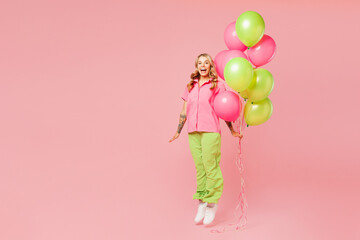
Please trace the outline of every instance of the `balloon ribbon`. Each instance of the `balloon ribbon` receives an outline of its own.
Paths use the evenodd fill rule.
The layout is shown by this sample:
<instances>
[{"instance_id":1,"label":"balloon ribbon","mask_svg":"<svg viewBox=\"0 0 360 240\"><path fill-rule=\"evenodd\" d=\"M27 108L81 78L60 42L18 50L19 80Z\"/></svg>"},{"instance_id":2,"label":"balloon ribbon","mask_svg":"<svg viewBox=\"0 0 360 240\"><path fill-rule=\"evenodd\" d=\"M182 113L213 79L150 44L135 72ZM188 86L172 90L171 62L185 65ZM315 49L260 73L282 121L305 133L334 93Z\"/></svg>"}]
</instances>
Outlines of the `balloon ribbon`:
<instances>
[{"instance_id":1,"label":"balloon ribbon","mask_svg":"<svg viewBox=\"0 0 360 240\"><path fill-rule=\"evenodd\" d=\"M242 162L242 158L241 139L239 138L238 152L236 160L236 164L238 169L240 173L241 179L240 192L238 198L238 203L234 212L234 215L236 219L236 221L237 222L228 224L228 226L234 226L235 224L235 230L243 229L245 226L247 222L247 218L246 213L248 205L247 204L245 192L245 182L242 174L244 170ZM244 119L244 111L240 111L241 113L240 115L234 123L237 132L242 133L243 133L246 125L246 123ZM211 233L221 233L225 232L226 228L227 227L223 227L221 230L217 229L215 229L211 230ZM239 209L240 207L240 214L238 215L237 213ZM242 101L242 106L244 106L244 101Z\"/></svg>"}]
</instances>

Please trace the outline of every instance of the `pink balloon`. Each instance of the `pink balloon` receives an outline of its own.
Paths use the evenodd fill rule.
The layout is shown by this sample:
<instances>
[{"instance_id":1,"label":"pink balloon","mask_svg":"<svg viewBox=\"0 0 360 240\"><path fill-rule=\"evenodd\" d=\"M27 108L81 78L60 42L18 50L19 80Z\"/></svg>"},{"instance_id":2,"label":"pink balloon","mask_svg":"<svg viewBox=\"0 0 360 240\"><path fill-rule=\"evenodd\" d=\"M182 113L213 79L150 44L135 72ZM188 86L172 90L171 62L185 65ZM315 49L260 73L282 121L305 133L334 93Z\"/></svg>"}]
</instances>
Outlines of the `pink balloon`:
<instances>
[{"instance_id":1,"label":"pink balloon","mask_svg":"<svg viewBox=\"0 0 360 240\"><path fill-rule=\"evenodd\" d=\"M221 65L222 60L227 50L223 50L221 51L215 56L214 60L215 68L217 72L218 75L222 78L223 78L223 75L220 75L220 71ZM222 71L223 73L223 70Z\"/></svg>"},{"instance_id":2,"label":"pink balloon","mask_svg":"<svg viewBox=\"0 0 360 240\"><path fill-rule=\"evenodd\" d=\"M240 40L237 35L235 27L236 23L236 21L234 21L227 26L224 33L224 40L227 47L231 50L236 50L245 51L247 48Z\"/></svg>"},{"instance_id":3,"label":"pink balloon","mask_svg":"<svg viewBox=\"0 0 360 240\"><path fill-rule=\"evenodd\" d=\"M271 61L275 54L276 49L276 45L274 40L269 36L265 34L264 34L261 40L247 51L249 58L250 62L257 67L264 65L269 62Z\"/></svg>"},{"instance_id":4,"label":"pink balloon","mask_svg":"<svg viewBox=\"0 0 360 240\"><path fill-rule=\"evenodd\" d=\"M222 119L226 121L235 121L238 117L242 108L239 96L235 93L231 91L225 91L220 93L215 97L214 102L214 110L217 115L218 116Z\"/></svg>"}]
</instances>

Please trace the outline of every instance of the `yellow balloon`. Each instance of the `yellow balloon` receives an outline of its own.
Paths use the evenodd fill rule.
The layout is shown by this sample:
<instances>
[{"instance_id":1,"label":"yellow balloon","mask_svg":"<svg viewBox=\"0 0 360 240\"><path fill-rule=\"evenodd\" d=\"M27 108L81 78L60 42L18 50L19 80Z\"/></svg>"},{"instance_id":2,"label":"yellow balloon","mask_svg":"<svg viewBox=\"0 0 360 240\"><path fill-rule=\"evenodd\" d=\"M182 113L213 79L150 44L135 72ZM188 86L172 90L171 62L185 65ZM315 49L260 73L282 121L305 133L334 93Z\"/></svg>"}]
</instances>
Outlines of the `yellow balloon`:
<instances>
[{"instance_id":1,"label":"yellow balloon","mask_svg":"<svg viewBox=\"0 0 360 240\"><path fill-rule=\"evenodd\" d=\"M262 100L269 96L269 95L272 91L274 86L274 82L272 74L267 70L262 68L258 68L254 70L254 73L252 81L249 86L242 94L246 95L249 100L254 102Z\"/></svg>"},{"instance_id":2,"label":"yellow balloon","mask_svg":"<svg viewBox=\"0 0 360 240\"><path fill-rule=\"evenodd\" d=\"M251 126L259 125L265 122L271 117L273 109L273 107L272 103L269 98L264 98L266 99L256 102L252 102L248 100L245 105L244 114L246 123Z\"/></svg>"},{"instance_id":3,"label":"yellow balloon","mask_svg":"<svg viewBox=\"0 0 360 240\"><path fill-rule=\"evenodd\" d=\"M225 80L230 87L234 90L238 92L244 91L249 85L252 82L254 70L249 61L243 58L239 57L235 57L228 61L225 66L224 70L224 74Z\"/></svg>"},{"instance_id":4,"label":"yellow balloon","mask_svg":"<svg viewBox=\"0 0 360 240\"><path fill-rule=\"evenodd\" d=\"M238 18L235 25L236 31L237 34L242 43L249 47L253 46L260 41L264 34L265 28L265 24L264 20L260 14L254 11L249 11L242 13Z\"/></svg>"}]
</instances>

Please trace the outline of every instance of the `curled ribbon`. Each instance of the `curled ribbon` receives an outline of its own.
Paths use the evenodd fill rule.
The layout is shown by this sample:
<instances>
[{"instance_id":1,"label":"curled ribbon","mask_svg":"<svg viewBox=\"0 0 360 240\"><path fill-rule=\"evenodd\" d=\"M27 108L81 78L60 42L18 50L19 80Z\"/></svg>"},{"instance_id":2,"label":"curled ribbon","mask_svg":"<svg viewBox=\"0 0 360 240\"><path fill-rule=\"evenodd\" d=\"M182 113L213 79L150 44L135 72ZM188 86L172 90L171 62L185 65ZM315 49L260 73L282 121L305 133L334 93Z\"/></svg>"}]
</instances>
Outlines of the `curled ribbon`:
<instances>
[{"instance_id":1,"label":"curled ribbon","mask_svg":"<svg viewBox=\"0 0 360 240\"><path fill-rule=\"evenodd\" d=\"M242 161L241 139L239 138L238 152L236 160L236 164L240 174L241 178L240 192L238 198L238 203L234 213L237 222L228 224L228 226L235 226L235 230L239 230L244 228L247 222L247 218L246 213L248 205L247 204L245 192L245 182L242 174L244 170L242 162ZM242 133L243 133L246 125L244 118L244 110L243 112L242 110L240 115L234 123L237 132ZM226 231L226 227L224 227L220 230L218 229L214 229L209 232L213 233L222 233ZM244 106L244 102L242 99L241 106ZM240 207L240 214L238 215L237 213L239 210Z\"/></svg>"}]
</instances>

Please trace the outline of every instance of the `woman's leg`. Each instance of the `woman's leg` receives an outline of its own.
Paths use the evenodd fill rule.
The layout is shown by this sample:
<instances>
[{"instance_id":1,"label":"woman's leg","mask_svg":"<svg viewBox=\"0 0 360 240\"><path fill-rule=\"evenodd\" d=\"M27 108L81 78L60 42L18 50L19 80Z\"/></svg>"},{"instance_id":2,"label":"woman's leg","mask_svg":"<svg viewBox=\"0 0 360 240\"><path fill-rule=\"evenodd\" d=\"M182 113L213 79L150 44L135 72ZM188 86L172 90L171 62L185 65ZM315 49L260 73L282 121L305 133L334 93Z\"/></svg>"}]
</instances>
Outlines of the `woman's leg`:
<instances>
[{"instance_id":1,"label":"woman's leg","mask_svg":"<svg viewBox=\"0 0 360 240\"><path fill-rule=\"evenodd\" d=\"M203 198L203 202L213 203L217 203L221 196L223 191L223 178L222 173L220 168L221 150L221 136L219 133L211 132L204 132L201 140L202 150L202 158L204 165L207 180L206 181L206 186L207 194Z\"/></svg>"},{"instance_id":2,"label":"woman's leg","mask_svg":"<svg viewBox=\"0 0 360 240\"><path fill-rule=\"evenodd\" d=\"M206 186L206 175L204 165L202 159L202 155L201 134L203 133L197 132L193 132L188 134L189 140L189 144L192 156L195 164L196 170L197 187L196 192L193 196L193 199L199 199L199 201L201 201L206 193L207 193Z\"/></svg>"}]
</instances>

